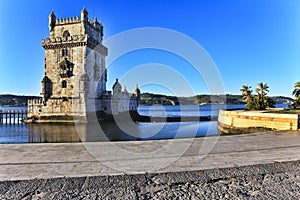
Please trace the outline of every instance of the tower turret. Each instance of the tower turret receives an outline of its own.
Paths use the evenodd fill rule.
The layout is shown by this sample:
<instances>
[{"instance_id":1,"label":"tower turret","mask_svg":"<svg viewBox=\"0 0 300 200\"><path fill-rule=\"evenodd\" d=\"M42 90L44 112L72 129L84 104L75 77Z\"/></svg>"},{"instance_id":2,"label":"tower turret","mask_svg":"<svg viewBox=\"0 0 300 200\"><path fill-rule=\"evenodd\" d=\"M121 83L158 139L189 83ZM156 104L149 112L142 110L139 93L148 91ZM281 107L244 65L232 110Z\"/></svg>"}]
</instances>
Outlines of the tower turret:
<instances>
[{"instance_id":1,"label":"tower turret","mask_svg":"<svg viewBox=\"0 0 300 200\"><path fill-rule=\"evenodd\" d=\"M56 17L53 11L52 11L49 16L49 25L48 23L50 32L52 32L53 28L55 27L56 21Z\"/></svg>"},{"instance_id":2,"label":"tower turret","mask_svg":"<svg viewBox=\"0 0 300 200\"><path fill-rule=\"evenodd\" d=\"M81 21L86 21L84 22L88 21L88 13L86 9L86 8L85 6L81 12Z\"/></svg>"},{"instance_id":3,"label":"tower turret","mask_svg":"<svg viewBox=\"0 0 300 200\"><path fill-rule=\"evenodd\" d=\"M98 23L97 17L95 17L93 22L95 27L96 27L96 26Z\"/></svg>"}]
</instances>

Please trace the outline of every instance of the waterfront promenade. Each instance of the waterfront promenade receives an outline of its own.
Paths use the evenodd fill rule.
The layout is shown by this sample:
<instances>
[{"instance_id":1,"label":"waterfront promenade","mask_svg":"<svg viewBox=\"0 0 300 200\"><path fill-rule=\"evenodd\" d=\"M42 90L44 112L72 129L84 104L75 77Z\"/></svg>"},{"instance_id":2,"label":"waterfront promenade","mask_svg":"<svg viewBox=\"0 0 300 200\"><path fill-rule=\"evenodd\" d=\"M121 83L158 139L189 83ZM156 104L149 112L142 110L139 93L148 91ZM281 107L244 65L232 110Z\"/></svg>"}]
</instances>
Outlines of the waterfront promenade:
<instances>
[{"instance_id":1,"label":"waterfront promenade","mask_svg":"<svg viewBox=\"0 0 300 200\"><path fill-rule=\"evenodd\" d=\"M180 150L182 146L189 146L182 156L178 157L178 152L167 152L155 157L149 157L153 154L141 154L145 157L129 152L148 152L168 145L171 140L145 141L115 142L119 149L126 149L129 153L126 155L120 154L118 149L115 151L108 147L110 143L91 143L89 144L100 146L98 150L103 153L100 161L90 154L82 143L52 143L30 144L0 144L0 181L13 180L42 179L61 177L101 176L108 175L146 173L156 173L186 171L219 168L233 167L260 164L298 160L300 160L300 131L281 131L277 132L256 133L241 135L219 137L211 152L207 156L199 155L200 147L204 140L203 138L189 139L177 139L176 144ZM155 169L158 164L163 162L167 165L161 169ZM206 144L211 141L212 145L216 137L206 138ZM169 165L165 160L170 159Z\"/></svg>"},{"instance_id":2,"label":"waterfront promenade","mask_svg":"<svg viewBox=\"0 0 300 200\"><path fill-rule=\"evenodd\" d=\"M211 152L207 155L199 153L200 148L204 144L214 144L216 137L189 139L176 139L177 150L189 143L187 150L179 158L177 152L169 151L154 157L141 156L132 152L150 152L168 145L171 140L116 142L118 149L122 149L132 153L125 155L113 150L107 151L110 143L88 143L92 145L101 146L97 151L102 150L102 157L100 161L90 154L82 143L38 144L2 144L0 148L0 186L1 190L7 189L5 195L14 194L15 190L28 195L40 195L40 190L44 190L44 194L51 195L57 190L57 195L62 195L62 191L82 192L81 190L95 191L116 197L119 193L131 197L142 195L159 195L158 191L165 191L168 198L169 193L168 188L181 187L177 190L188 196L192 186L203 188L208 187L219 197L219 190L221 196L230 191L226 188L212 189L218 184L230 183L237 192L227 197L239 197L239 188L242 183L248 187L259 189L259 184L271 183L270 188L270 193L282 192L281 195L287 195L291 197L300 197L300 188L298 184L300 180L300 131L279 131L219 137ZM197 193L196 196L210 197L211 194ZM168 165L160 169L156 167L169 161ZM22 182L6 182L12 180L26 180ZM184 183L189 185L184 193ZM259 197L260 193L253 193L253 195ZM44 182L40 179L49 179ZM123 172L116 169L123 169ZM246 181L240 177L245 177ZM289 191L294 189L296 192Z\"/></svg>"}]
</instances>

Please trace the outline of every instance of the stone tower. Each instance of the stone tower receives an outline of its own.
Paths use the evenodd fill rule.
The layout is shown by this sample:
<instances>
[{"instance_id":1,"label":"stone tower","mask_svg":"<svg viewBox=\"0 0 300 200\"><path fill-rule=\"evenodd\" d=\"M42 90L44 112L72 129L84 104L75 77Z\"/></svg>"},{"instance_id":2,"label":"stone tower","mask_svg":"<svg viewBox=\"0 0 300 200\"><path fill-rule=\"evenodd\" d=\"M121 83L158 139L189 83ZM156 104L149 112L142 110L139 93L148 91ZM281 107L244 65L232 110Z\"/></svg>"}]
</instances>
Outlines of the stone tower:
<instances>
[{"instance_id":1,"label":"stone tower","mask_svg":"<svg viewBox=\"0 0 300 200\"><path fill-rule=\"evenodd\" d=\"M49 27L50 37L42 40L42 46L45 50L45 75L42 81L42 100L33 100L28 102L28 118L42 120L47 118L57 119L62 119L67 121L71 120L75 116L81 116L84 118L88 112L98 111L101 107L100 97L106 90L107 72L105 66L105 59L108 49L102 45L103 33L103 28L102 24L98 22L96 18L93 21L89 19L87 11L85 7L81 12L80 17L74 17L57 19L53 11L49 16Z\"/></svg>"}]
</instances>

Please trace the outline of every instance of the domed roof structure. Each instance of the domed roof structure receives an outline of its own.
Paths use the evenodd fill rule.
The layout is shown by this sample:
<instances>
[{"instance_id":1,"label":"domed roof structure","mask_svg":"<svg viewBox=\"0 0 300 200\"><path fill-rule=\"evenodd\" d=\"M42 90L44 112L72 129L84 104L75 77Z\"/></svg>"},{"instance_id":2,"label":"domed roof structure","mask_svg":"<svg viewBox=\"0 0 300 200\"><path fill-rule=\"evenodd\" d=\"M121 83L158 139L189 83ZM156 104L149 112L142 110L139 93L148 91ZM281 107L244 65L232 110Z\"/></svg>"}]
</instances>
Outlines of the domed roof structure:
<instances>
[{"instance_id":1,"label":"domed roof structure","mask_svg":"<svg viewBox=\"0 0 300 200\"><path fill-rule=\"evenodd\" d=\"M112 88L113 90L118 89L120 89L121 91L122 87L118 81L118 79L116 79L116 81L113 86Z\"/></svg>"},{"instance_id":2,"label":"domed roof structure","mask_svg":"<svg viewBox=\"0 0 300 200\"><path fill-rule=\"evenodd\" d=\"M113 90L113 94L120 94L122 90L122 86L121 85L118 81L118 79L116 79L116 81L113 86L112 88Z\"/></svg>"}]
</instances>

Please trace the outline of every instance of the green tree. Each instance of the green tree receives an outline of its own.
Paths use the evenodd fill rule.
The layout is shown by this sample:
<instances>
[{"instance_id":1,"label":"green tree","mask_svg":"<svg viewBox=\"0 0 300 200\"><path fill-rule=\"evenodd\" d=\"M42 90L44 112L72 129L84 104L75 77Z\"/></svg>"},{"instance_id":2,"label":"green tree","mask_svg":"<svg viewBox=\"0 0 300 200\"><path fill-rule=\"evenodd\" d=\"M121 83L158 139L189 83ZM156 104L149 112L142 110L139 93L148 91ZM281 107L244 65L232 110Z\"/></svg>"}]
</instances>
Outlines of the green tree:
<instances>
[{"instance_id":1,"label":"green tree","mask_svg":"<svg viewBox=\"0 0 300 200\"><path fill-rule=\"evenodd\" d=\"M249 86L243 85L241 89L240 90L242 93L242 97L246 103L246 106L248 109L252 109L253 106L252 105L253 98L252 94L253 90L251 90L251 86Z\"/></svg>"},{"instance_id":2,"label":"green tree","mask_svg":"<svg viewBox=\"0 0 300 200\"><path fill-rule=\"evenodd\" d=\"M258 83L258 86L255 91L256 91L257 94L255 95L252 94L251 86L245 86L244 84L240 90L242 92L242 96L243 98L246 102L246 108L252 110L264 110L269 107L275 107L275 103L273 99L267 96L267 95L269 91L269 87L265 82L265 84L261 82L262 83Z\"/></svg>"},{"instance_id":3,"label":"green tree","mask_svg":"<svg viewBox=\"0 0 300 200\"><path fill-rule=\"evenodd\" d=\"M298 97L300 96L300 81L298 82L296 82L294 88L293 93L292 91L293 96Z\"/></svg>"},{"instance_id":4,"label":"green tree","mask_svg":"<svg viewBox=\"0 0 300 200\"><path fill-rule=\"evenodd\" d=\"M293 105L296 109L296 107L299 107L300 103L300 81L298 82L296 82L294 88L293 92L291 93L297 98L293 101Z\"/></svg>"},{"instance_id":5,"label":"green tree","mask_svg":"<svg viewBox=\"0 0 300 200\"><path fill-rule=\"evenodd\" d=\"M268 106L267 96L266 96L269 91L269 87L266 82L265 84L261 82L262 83L258 83L258 88L256 88L257 96L258 96L257 100L258 106L257 104L258 108L256 109L261 110L265 110L269 105Z\"/></svg>"}]
</instances>

